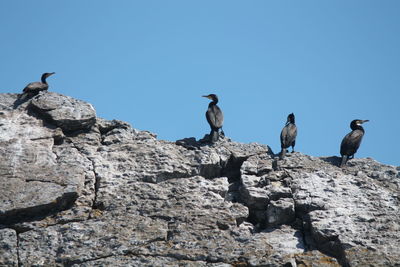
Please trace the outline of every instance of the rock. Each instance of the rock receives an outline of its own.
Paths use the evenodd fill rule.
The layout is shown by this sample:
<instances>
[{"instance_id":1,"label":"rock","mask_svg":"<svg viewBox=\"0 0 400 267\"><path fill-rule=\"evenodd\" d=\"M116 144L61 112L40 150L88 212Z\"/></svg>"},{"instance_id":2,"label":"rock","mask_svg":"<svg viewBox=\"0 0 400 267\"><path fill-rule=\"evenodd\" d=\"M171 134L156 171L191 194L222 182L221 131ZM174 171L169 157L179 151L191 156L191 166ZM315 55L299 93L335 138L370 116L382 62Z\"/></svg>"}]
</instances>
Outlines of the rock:
<instances>
[{"instance_id":1,"label":"rock","mask_svg":"<svg viewBox=\"0 0 400 267\"><path fill-rule=\"evenodd\" d=\"M360 262L367 263L354 256L354 251L363 251L365 258L371 258L375 255L381 255L375 261L376 266L392 266L400 257L399 251L387 237L391 240L400 238L397 224L392 222L399 222L399 199L396 193L399 187L398 181L394 181L395 168L391 166L379 165L380 173L391 173L383 183L368 177L372 177L371 166L378 167L374 161L366 159L355 159L351 161L355 168L349 168L343 172L334 166L325 164L326 159L319 160L308 157L304 162L310 160L314 161L315 167L308 170L296 171L289 171L297 215L303 218L306 228L317 248L324 252L335 256L342 265L357 266L364 266ZM386 256L382 259L382 250ZM347 173L357 173L357 175L345 174ZM380 243L385 240L386 244Z\"/></svg>"},{"instance_id":2,"label":"rock","mask_svg":"<svg viewBox=\"0 0 400 267\"><path fill-rule=\"evenodd\" d=\"M296 266L301 267L339 267L341 266L335 258L327 256L316 250L312 250L304 253L296 254L295 259ZM354 266L358 266L359 265L354 265Z\"/></svg>"},{"instance_id":3,"label":"rock","mask_svg":"<svg viewBox=\"0 0 400 267\"><path fill-rule=\"evenodd\" d=\"M0 194L0 265L11 266L218 266L395 266L400 260L398 247L400 218L399 212L400 167L383 165L371 159L352 159L344 169L338 168L339 157L312 157L296 152L287 154L284 160L278 160L268 146L255 143L245 144L234 142L225 136L213 145L191 137L172 142L158 140L155 134L132 128L128 123L116 120L110 121L95 117L95 113L90 104L54 93L44 92L23 103L18 103L16 94L0 94L0 185L3 189Z\"/></svg>"},{"instance_id":4,"label":"rock","mask_svg":"<svg viewBox=\"0 0 400 267\"><path fill-rule=\"evenodd\" d=\"M83 101L78 100L52 92L42 92L33 98L30 105L39 115L66 131L73 132L73 131L90 129L90 127L96 122L96 114L94 108L89 104Z\"/></svg>"},{"instance_id":5,"label":"rock","mask_svg":"<svg viewBox=\"0 0 400 267\"><path fill-rule=\"evenodd\" d=\"M312 204L305 210L311 210L306 221L309 224L311 235L322 251L330 251L333 255L345 257L351 266L352 264L351 260L347 258L347 254L362 247L370 251L371 254L376 254L376 251L381 251L385 246L385 251L390 251L390 257L397 259L400 257L400 253L398 249L390 243L382 244L388 234L393 238L400 239L398 222L399 220L399 211L398 198L393 196L393 192L388 188L382 187L378 187L373 180L358 177L360 176L340 175L334 176L320 171L311 176L302 176L306 179L296 180L300 177L295 178L294 183L302 186L303 190L305 185L308 185L314 189L309 191L308 197L299 199L301 208L304 209L304 201ZM382 209L384 209L384 220L382 217Z\"/></svg>"},{"instance_id":6,"label":"rock","mask_svg":"<svg viewBox=\"0 0 400 267\"><path fill-rule=\"evenodd\" d=\"M50 226L45 229L30 231L20 234L19 249L19 255L22 266L30 266L36 264L48 266L51 265L70 265L76 263L80 263L95 258L99 258L115 254L120 254L129 253L132 248L144 246L149 243L166 239L166 223L159 220L138 216L126 215L126 216L109 218L109 221L93 220L89 220L85 222L78 222L61 225Z\"/></svg>"},{"instance_id":7,"label":"rock","mask_svg":"<svg viewBox=\"0 0 400 267\"><path fill-rule=\"evenodd\" d=\"M18 246L17 235L15 231L16 230L8 229L0 229L0 266L18 266Z\"/></svg>"},{"instance_id":8,"label":"rock","mask_svg":"<svg viewBox=\"0 0 400 267\"><path fill-rule=\"evenodd\" d=\"M276 201L270 201L266 211L266 220L269 227L272 227L283 224L290 224L295 220L295 216L294 203L293 199L283 198L280 199Z\"/></svg>"},{"instance_id":9,"label":"rock","mask_svg":"<svg viewBox=\"0 0 400 267\"><path fill-rule=\"evenodd\" d=\"M266 209L267 205L269 202L268 193L265 189L254 187L248 187L242 186L241 189L241 196L244 203L248 206L253 209L259 209L261 210Z\"/></svg>"},{"instance_id":10,"label":"rock","mask_svg":"<svg viewBox=\"0 0 400 267\"><path fill-rule=\"evenodd\" d=\"M59 132L55 126L43 127L43 122L38 119L27 114L25 110L18 111L10 108L3 110L0 116L0 129L2 133L0 137L0 174L0 185L4 189L0 195L0 224L9 224L28 220L38 216L45 216L69 208L82 192L84 186L86 158L82 157L76 149L70 146L59 146L55 145ZM11 101L8 101L9 106Z\"/></svg>"},{"instance_id":11,"label":"rock","mask_svg":"<svg viewBox=\"0 0 400 267\"><path fill-rule=\"evenodd\" d=\"M0 181L1 188L5 191L1 194L0 202L2 203L0 211L0 224L9 224L25 220L28 218L43 214L48 214L56 210L62 210L71 206L78 196L77 188L72 186L62 186L55 183L45 183L37 181L28 182L17 178L7 179L2 178Z\"/></svg>"},{"instance_id":12,"label":"rock","mask_svg":"<svg viewBox=\"0 0 400 267\"><path fill-rule=\"evenodd\" d=\"M253 234L250 240L245 245L252 249L247 250L243 256L246 258L249 266L296 266L294 255L299 254L304 252L305 248L302 238L302 233L290 227L283 226L283 227L268 230ZM255 252L249 252L254 249Z\"/></svg>"},{"instance_id":13,"label":"rock","mask_svg":"<svg viewBox=\"0 0 400 267\"><path fill-rule=\"evenodd\" d=\"M106 258L83 263L84 264L77 264L71 265L76 267L79 266L83 267L96 266L141 266L146 267L161 266L172 267L176 266L197 267L231 267L231 264L223 263L210 263L203 261L193 261L179 260L175 258L170 257L152 256L135 256L131 257L121 256L115 256Z\"/></svg>"}]
</instances>

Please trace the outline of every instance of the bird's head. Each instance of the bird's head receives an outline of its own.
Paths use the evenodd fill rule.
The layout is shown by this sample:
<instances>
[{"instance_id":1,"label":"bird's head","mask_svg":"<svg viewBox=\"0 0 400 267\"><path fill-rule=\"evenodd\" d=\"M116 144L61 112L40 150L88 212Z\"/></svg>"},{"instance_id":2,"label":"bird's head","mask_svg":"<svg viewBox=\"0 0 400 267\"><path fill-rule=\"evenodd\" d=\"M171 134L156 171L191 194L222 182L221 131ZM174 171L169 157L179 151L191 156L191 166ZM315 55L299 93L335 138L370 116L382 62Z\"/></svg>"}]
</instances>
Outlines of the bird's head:
<instances>
[{"instance_id":1,"label":"bird's head","mask_svg":"<svg viewBox=\"0 0 400 267\"><path fill-rule=\"evenodd\" d=\"M52 73L43 73L41 78L42 82L45 82L47 80L45 79L52 75L56 73L54 72L50 72Z\"/></svg>"},{"instance_id":2,"label":"bird's head","mask_svg":"<svg viewBox=\"0 0 400 267\"><path fill-rule=\"evenodd\" d=\"M293 123L294 125L295 121L295 116L292 112L291 114L289 114L287 118L287 122L285 123Z\"/></svg>"},{"instance_id":3,"label":"bird's head","mask_svg":"<svg viewBox=\"0 0 400 267\"><path fill-rule=\"evenodd\" d=\"M42 77L45 78L46 78L56 73L54 72L50 72L52 73L43 73Z\"/></svg>"},{"instance_id":4,"label":"bird's head","mask_svg":"<svg viewBox=\"0 0 400 267\"><path fill-rule=\"evenodd\" d=\"M368 120L364 120L356 119L352 121L350 125L351 130L352 129L356 128L360 126L364 123L370 121Z\"/></svg>"},{"instance_id":5,"label":"bird's head","mask_svg":"<svg viewBox=\"0 0 400 267\"><path fill-rule=\"evenodd\" d=\"M208 94L210 95L206 95L202 96L205 97L209 99L214 101L218 101L218 98L216 94Z\"/></svg>"}]
</instances>

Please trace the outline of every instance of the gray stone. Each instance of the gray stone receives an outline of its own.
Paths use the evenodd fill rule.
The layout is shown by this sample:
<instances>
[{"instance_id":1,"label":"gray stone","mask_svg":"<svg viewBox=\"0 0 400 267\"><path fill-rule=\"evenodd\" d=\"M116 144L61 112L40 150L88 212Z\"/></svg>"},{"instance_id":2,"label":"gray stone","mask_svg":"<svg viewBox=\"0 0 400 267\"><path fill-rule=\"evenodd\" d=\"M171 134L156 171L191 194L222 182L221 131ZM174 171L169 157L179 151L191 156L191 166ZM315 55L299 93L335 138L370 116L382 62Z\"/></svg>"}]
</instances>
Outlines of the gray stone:
<instances>
[{"instance_id":1,"label":"gray stone","mask_svg":"<svg viewBox=\"0 0 400 267\"><path fill-rule=\"evenodd\" d=\"M28 182L16 178L8 179L0 178L0 186L4 191L1 195L0 224L9 224L15 222L22 221L27 218L42 214L47 214L57 209L61 210L67 208L74 202L78 195L76 187L70 186L63 187L63 186L53 183L45 183L37 181Z\"/></svg>"},{"instance_id":2,"label":"gray stone","mask_svg":"<svg viewBox=\"0 0 400 267\"><path fill-rule=\"evenodd\" d=\"M305 267L339 267L341 266L338 261L334 258L323 254L317 250L312 250L304 253L300 253L295 255L295 261L296 265L292 264L292 266ZM364 265L353 265L356 266L368 266L368 264Z\"/></svg>"},{"instance_id":3,"label":"gray stone","mask_svg":"<svg viewBox=\"0 0 400 267\"><path fill-rule=\"evenodd\" d=\"M18 246L17 235L15 231L16 230L8 229L0 229L0 266L18 266Z\"/></svg>"},{"instance_id":4,"label":"gray stone","mask_svg":"<svg viewBox=\"0 0 400 267\"><path fill-rule=\"evenodd\" d=\"M99 266L137 266L146 267L161 266L172 267L176 266L195 267L231 267L231 264L221 263L210 263L203 261L193 261L179 260L175 258L170 257L152 256L144 256L142 255L136 256L114 256L87 262L80 264L74 264L73 266L77 267L78 266L82 267Z\"/></svg>"},{"instance_id":5,"label":"gray stone","mask_svg":"<svg viewBox=\"0 0 400 267\"><path fill-rule=\"evenodd\" d=\"M69 265L86 261L95 258L128 253L136 247L140 247L152 242L160 240L165 240L167 235L166 222L140 216L134 216L127 214L126 216L109 218L109 221L93 220L89 220L85 222L78 222L61 225L50 226L45 229L30 231L20 234L19 251L20 259L22 266L30 266L34 264L45 265L57 265L55 264Z\"/></svg>"},{"instance_id":6,"label":"gray stone","mask_svg":"<svg viewBox=\"0 0 400 267\"><path fill-rule=\"evenodd\" d=\"M266 220L269 227L272 227L283 224L288 224L292 223L295 219L295 216L294 203L293 199L286 198L282 198L276 201L270 201L267 208L266 215Z\"/></svg>"},{"instance_id":7,"label":"gray stone","mask_svg":"<svg viewBox=\"0 0 400 267\"><path fill-rule=\"evenodd\" d=\"M272 181L265 187L263 187L267 190L269 199L274 200L278 200L282 198L290 198L292 197L292 193L291 188L290 188L283 183L281 182Z\"/></svg>"},{"instance_id":8,"label":"gray stone","mask_svg":"<svg viewBox=\"0 0 400 267\"><path fill-rule=\"evenodd\" d=\"M81 156L79 152L71 146L57 146L55 141L59 135L58 128L52 126L44 127L41 120L31 116L24 109L20 110L9 109L5 108L0 115L0 129L2 133L0 137L0 185L4 189L0 195L0 224L8 224L27 220L37 216L43 216L69 208L79 196L84 188L85 170L85 163L87 159ZM8 101L9 106L11 101Z\"/></svg>"},{"instance_id":9,"label":"gray stone","mask_svg":"<svg viewBox=\"0 0 400 267\"><path fill-rule=\"evenodd\" d=\"M52 92L43 91L32 99L30 104L32 108L42 116L65 131L71 132L76 130L89 129L96 122L96 114L94 109L91 104L86 103L86 102Z\"/></svg>"},{"instance_id":10,"label":"gray stone","mask_svg":"<svg viewBox=\"0 0 400 267\"><path fill-rule=\"evenodd\" d=\"M128 123L116 120L109 121L96 117L90 105L58 94L45 92L23 103L18 103L16 94L0 94L0 184L3 189L0 194L0 238L0 265L17 266L219 266L395 266L400 260L398 247L400 218L399 214L400 168L381 164L371 159L351 159L345 168L338 168L339 157L312 157L296 152L287 154L284 160L278 160L268 146L255 143L245 144L234 142L225 136L213 145L190 137L174 142L158 140L155 134L132 128Z\"/></svg>"},{"instance_id":11,"label":"gray stone","mask_svg":"<svg viewBox=\"0 0 400 267\"><path fill-rule=\"evenodd\" d=\"M273 171L273 163L272 159L273 155L272 151L270 149L265 153L258 153L250 157L242 164L241 169L242 174L252 175L256 175L259 177L265 174L267 174Z\"/></svg>"},{"instance_id":12,"label":"gray stone","mask_svg":"<svg viewBox=\"0 0 400 267\"><path fill-rule=\"evenodd\" d=\"M266 209L268 203L269 203L268 191L262 188L252 187L248 187L242 186L241 189L241 196L244 203L248 206L254 209L262 209L260 210Z\"/></svg>"}]
</instances>

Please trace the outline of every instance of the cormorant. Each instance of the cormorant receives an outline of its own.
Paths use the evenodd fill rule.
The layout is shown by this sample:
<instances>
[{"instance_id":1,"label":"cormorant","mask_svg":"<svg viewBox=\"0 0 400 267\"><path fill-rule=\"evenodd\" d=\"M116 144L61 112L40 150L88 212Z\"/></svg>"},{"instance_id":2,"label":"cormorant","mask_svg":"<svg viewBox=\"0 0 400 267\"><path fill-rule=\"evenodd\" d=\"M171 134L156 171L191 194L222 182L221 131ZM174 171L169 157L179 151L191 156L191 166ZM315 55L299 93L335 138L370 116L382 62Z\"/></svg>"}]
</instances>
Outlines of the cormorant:
<instances>
[{"instance_id":1,"label":"cormorant","mask_svg":"<svg viewBox=\"0 0 400 267\"><path fill-rule=\"evenodd\" d=\"M280 137L281 145L281 153L280 158L283 159L286 153L286 149L290 147L291 145L292 149L292 152L294 152L294 148L297 134L297 128L295 124L295 117L293 113L292 113L288 115L286 124L282 130L281 133Z\"/></svg>"},{"instance_id":2,"label":"cormorant","mask_svg":"<svg viewBox=\"0 0 400 267\"><path fill-rule=\"evenodd\" d=\"M343 167L346 163L348 159L354 158L354 155L357 151L361 143L363 136L365 132L362 126L360 125L362 124L369 121L370 120L362 120L356 119L351 122L350 127L353 130L345 136L341 142L340 153L342 157L340 167Z\"/></svg>"},{"instance_id":3,"label":"cormorant","mask_svg":"<svg viewBox=\"0 0 400 267\"><path fill-rule=\"evenodd\" d=\"M35 95L39 93L41 91L48 90L48 85L46 79L50 76L56 73L54 72L50 73L46 73L42 74L41 78L41 82L33 82L28 84L23 90L23 92L20 96L20 98L23 98L28 95Z\"/></svg>"},{"instance_id":4,"label":"cormorant","mask_svg":"<svg viewBox=\"0 0 400 267\"><path fill-rule=\"evenodd\" d=\"M217 103L218 103L218 99L217 95L213 94L208 94L210 95L203 96L213 101L209 103L208 108L206 113L206 117L211 129L210 136L210 140L212 143L217 141L219 137L219 131L222 127L223 123L223 114L221 110L218 106ZM221 134L223 134L223 131L221 130Z\"/></svg>"}]
</instances>

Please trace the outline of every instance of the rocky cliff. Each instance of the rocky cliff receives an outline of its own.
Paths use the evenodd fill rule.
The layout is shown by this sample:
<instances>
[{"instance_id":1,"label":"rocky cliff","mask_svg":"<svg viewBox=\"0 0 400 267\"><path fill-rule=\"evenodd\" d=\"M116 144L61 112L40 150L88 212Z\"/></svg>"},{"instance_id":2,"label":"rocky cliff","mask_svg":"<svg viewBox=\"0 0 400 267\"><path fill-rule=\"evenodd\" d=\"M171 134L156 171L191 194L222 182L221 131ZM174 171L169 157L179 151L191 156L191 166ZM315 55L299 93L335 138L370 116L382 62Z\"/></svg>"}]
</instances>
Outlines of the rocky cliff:
<instances>
[{"instance_id":1,"label":"rocky cliff","mask_svg":"<svg viewBox=\"0 0 400 267\"><path fill-rule=\"evenodd\" d=\"M267 145L238 143L226 138L213 145L189 138L171 142L159 140L150 132L137 130L124 122L97 118L94 108L89 104L60 94L42 93L23 103L19 103L16 94L0 94L0 101L0 186L0 266L255 266L400 266L400 219L399 206L400 168L381 164L371 159L354 159L343 169L338 168L339 157L312 157L295 152L279 162Z\"/></svg>"}]
</instances>

